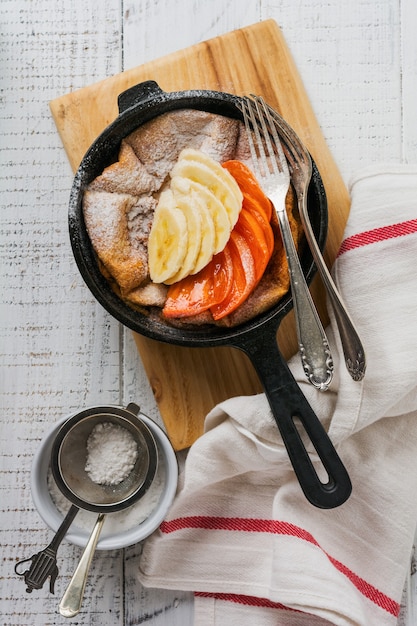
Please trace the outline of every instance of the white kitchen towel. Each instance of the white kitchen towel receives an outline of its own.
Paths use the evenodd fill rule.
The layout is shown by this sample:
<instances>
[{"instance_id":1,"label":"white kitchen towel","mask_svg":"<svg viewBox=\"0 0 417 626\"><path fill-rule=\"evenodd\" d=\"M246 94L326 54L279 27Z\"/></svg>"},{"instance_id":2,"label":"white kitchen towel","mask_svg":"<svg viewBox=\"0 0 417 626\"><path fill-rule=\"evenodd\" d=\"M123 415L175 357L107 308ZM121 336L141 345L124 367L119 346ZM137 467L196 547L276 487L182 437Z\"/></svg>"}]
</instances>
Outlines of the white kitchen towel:
<instances>
[{"instance_id":1,"label":"white kitchen towel","mask_svg":"<svg viewBox=\"0 0 417 626\"><path fill-rule=\"evenodd\" d=\"M343 242L333 269L333 274L363 341L367 358L367 370L363 382L353 382L345 367L338 332L330 311L331 322L327 330L335 363L335 377L328 392L319 392L307 383L297 354L290 362L290 368L307 399L324 424L352 479L353 493L342 506L327 511L316 508L306 500L295 477L264 395L233 398L219 405L206 418L204 435L190 448L172 508L159 529L145 543L139 566L139 579L145 586L195 591L195 626L323 626L330 623L341 626L394 626L397 622L417 518L417 166L389 166L365 170L351 182L351 210Z\"/></svg>"}]
</instances>

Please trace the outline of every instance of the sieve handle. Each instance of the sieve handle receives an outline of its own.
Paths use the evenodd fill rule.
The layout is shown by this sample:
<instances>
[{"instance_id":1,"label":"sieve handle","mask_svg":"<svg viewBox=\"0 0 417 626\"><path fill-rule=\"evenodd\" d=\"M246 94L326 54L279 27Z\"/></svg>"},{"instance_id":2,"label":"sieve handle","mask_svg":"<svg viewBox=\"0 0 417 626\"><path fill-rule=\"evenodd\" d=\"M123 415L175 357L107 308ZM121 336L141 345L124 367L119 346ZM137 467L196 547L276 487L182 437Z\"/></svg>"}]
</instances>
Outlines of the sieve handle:
<instances>
[{"instance_id":1,"label":"sieve handle","mask_svg":"<svg viewBox=\"0 0 417 626\"><path fill-rule=\"evenodd\" d=\"M60 614L66 617L73 617L78 614L81 608L86 582L91 563L104 522L105 518L105 513L100 513L96 521L95 525L76 569L59 606Z\"/></svg>"}]
</instances>

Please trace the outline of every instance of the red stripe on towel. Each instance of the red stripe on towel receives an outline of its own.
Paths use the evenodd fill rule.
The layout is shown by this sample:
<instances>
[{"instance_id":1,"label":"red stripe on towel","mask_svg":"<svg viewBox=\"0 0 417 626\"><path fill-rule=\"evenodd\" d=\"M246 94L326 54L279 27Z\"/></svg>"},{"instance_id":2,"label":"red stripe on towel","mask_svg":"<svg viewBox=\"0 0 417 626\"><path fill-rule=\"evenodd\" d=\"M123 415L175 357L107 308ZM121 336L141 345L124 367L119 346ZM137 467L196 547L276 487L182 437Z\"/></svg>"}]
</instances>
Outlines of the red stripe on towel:
<instances>
[{"instance_id":1,"label":"red stripe on towel","mask_svg":"<svg viewBox=\"0 0 417 626\"><path fill-rule=\"evenodd\" d=\"M417 219L414 219L362 232L347 238L343 241L337 255L337 257L348 251L371 244L411 234L417 232Z\"/></svg>"},{"instance_id":2,"label":"red stripe on towel","mask_svg":"<svg viewBox=\"0 0 417 626\"><path fill-rule=\"evenodd\" d=\"M280 603L274 602L266 598L261 598L253 596L248 596L236 594L201 592L195 592L195 596L206 598L212 598L220 600L232 602L248 606L278 609L301 613L303 612Z\"/></svg>"},{"instance_id":3,"label":"red stripe on towel","mask_svg":"<svg viewBox=\"0 0 417 626\"><path fill-rule=\"evenodd\" d=\"M322 548L314 537L306 530L293 524L277 520L207 516L190 516L163 522L160 527L162 533L167 534L185 529L223 530L230 531L267 533L291 536L313 544L321 550L337 570L349 579L362 595L378 606L394 616L398 616L400 609L399 604L359 576L339 561L335 559Z\"/></svg>"}]
</instances>

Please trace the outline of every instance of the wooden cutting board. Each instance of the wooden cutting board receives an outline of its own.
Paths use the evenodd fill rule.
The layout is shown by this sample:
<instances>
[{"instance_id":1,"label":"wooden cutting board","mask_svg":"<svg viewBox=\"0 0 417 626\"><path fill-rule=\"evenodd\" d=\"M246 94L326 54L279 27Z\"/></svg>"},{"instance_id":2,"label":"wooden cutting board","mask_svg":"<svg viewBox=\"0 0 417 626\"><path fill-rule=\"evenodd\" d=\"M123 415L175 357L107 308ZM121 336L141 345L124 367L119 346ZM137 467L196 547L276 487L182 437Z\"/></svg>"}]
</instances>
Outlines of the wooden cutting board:
<instances>
[{"instance_id":1,"label":"wooden cutting board","mask_svg":"<svg viewBox=\"0 0 417 626\"><path fill-rule=\"evenodd\" d=\"M52 114L72 167L75 172L88 147L106 126L118 116L117 96L126 89L145 80L155 80L164 91L174 91L189 89L212 89L240 95L254 93L263 96L290 123L309 149L318 166L327 193L329 209L329 230L325 256L328 263L332 264L341 241L350 206L348 193L326 144L302 83L278 25L271 19L206 41L127 71L54 100L50 104ZM262 391L261 385L246 355L233 348L187 348L168 345L134 334L135 340L169 436L175 449L182 449L190 446L202 432L205 414L218 402L237 395L249 395ZM286 359L297 351L297 345L293 315L292 312L282 321L277 340ZM313 282L312 293L324 322L327 323L323 287L317 277Z\"/></svg>"}]
</instances>

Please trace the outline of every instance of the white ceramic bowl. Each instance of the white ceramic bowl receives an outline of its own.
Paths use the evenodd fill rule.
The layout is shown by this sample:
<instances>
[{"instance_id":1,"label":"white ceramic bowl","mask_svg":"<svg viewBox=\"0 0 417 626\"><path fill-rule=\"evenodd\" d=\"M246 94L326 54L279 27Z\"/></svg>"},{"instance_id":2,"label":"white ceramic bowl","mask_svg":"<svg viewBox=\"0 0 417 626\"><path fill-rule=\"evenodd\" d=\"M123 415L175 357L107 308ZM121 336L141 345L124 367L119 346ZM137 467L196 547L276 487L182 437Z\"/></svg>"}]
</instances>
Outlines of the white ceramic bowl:
<instances>
[{"instance_id":1,"label":"white ceramic bowl","mask_svg":"<svg viewBox=\"0 0 417 626\"><path fill-rule=\"evenodd\" d=\"M116 531L111 526L108 532L105 523L97 546L98 550L110 550L123 548L142 541L158 528L165 517L175 495L178 479L178 466L176 456L168 437L158 425L144 414L139 413L138 417L146 423L155 437L161 462L162 491L159 500L150 514L144 521L129 528ZM57 508L52 498L48 485L48 478L52 445L55 437L60 427L72 414L62 418L47 432L34 456L31 475L31 491L34 504L44 522L55 532L61 524L64 516ZM77 528L77 517L87 513L81 510L75 518L66 536L66 540L81 547L86 545L96 517L93 513L87 512L92 517L91 529L87 530L84 523ZM124 512L119 512L111 515L121 516ZM127 516L131 509L126 509Z\"/></svg>"}]
</instances>

